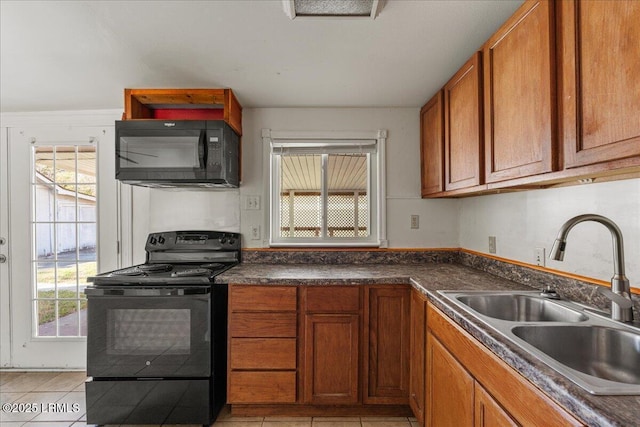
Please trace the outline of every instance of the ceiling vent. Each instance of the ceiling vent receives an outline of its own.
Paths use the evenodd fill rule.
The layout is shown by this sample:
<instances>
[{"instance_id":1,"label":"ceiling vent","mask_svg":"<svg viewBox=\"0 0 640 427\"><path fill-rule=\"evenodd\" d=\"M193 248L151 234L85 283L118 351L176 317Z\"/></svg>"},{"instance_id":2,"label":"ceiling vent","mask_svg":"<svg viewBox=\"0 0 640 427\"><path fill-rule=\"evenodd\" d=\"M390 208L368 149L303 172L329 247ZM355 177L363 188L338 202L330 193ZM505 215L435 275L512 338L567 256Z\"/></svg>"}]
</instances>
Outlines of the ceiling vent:
<instances>
[{"instance_id":1,"label":"ceiling vent","mask_svg":"<svg viewBox=\"0 0 640 427\"><path fill-rule=\"evenodd\" d=\"M338 17L359 18L366 18L375 19L381 10L385 0L282 0L285 12L291 20L297 17L311 17L334 18Z\"/></svg>"}]
</instances>

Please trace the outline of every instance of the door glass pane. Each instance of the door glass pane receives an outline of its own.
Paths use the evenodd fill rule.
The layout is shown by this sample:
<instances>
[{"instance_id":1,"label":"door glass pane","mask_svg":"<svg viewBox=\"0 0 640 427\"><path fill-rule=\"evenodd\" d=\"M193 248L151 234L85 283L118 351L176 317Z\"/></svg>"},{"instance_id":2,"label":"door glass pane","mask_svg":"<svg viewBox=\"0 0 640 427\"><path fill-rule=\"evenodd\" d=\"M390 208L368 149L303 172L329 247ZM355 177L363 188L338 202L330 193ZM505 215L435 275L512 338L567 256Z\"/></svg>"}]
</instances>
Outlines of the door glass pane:
<instances>
[{"instance_id":1,"label":"door glass pane","mask_svg":"<svg viewBox=\"0 0 640 427\"><path fill-rule=\"evenodd\" d=\"M55 258L55 249L56 245L55 242L54 223L43 222L45 223L36 223L34 228L35 230L34 236L35 242L34 249L36 260L49 260Z\"/></svg>"},{"instance_id":2,"label":"door glass pane","mask_svg":"<svg viewBox=\"0 0 640 427\"><path fill-rule=\"evenodd\" d=\"M38 183L35 187L34 192L34 204L36 221L41 222L48 222L54 220L55 198L54 188L53 185L46 185Z\"/></svg>"},{"instance_id":3,"label":"door glass pane","mask_svg":"<svg viewBox=\"0 0 640 427\"><path fill-rule=\"evenodd\" d=\"M75 146L57 146L55 149L55 182L59 184L66 183L73 183L77 182L76 169L76 165L77 155Z\"/></svg>"},{"instance_id":4,"label":"door glass pane","mask_svg":"<svg viewBox=\"0 0 640 427\"><path fill-rule=\"evenodd\" d=\"M69 261L64 261L56 263L57 265L57 278L56 282L57 286L57 298L78 298L77 286L78 284L78 265L75 260Z\"/></svg>"},{"instance_id":5,"label":"door glass pane","mask_svg":"<svg viewBox=\"0 0 640 427\"><path fill-rule=\"evenodd\" d=\"M54 154L53 147L47 146L49 147L36 147L34 155L34 172L39 180L43 180L45 182L51 182L55 180L54 173Z\"/></svg>"},{"instance_id":6,"label":"door glass pane","mask_svg":"<svg viewBox=\"0 0 640 427\"><path fill-rule=\"evenodd\" d=\"M79 336L79 315L80 307L78 299L58 299L58 318L59 336Z\"/></svg>"},{"instance_id":7,"label":"door glass pane","mask_svg":"<svg viewBox=\"0 0 640 427\"><path fill-rule=\"evenodd\" d=\"M368 209L362 210L364 204L368 206L367 193L367 162L368 154L362 153L352 153L348 154L330 154L328 158L327 219L327 231L328 237L345 238L365 237L369 235L368 228Z\"/></svg>"},{"instance_id":8,"label":"door glass pane","mask_svg":"<svg viewBox=\"0 0 640 427\"><path fill-rule=\"evenodd\" d=\"M194 134L187 136L156 136L158 137L124 136L120 136L118 157L121 167L128 168L192 168L199 167L199 154L198 150L200 137L199 132L191 132Z\"/></svg>"},{"instance_id":9,"label":"door glass pane","mask_svg":"<svg viewBox=\"0 0 640 427\"><path fill-rule=\"evenodd\" d=\"M97 273L96 156L95 146L64 145L60 146L39 146L33 148L32 199L33 247L34 307L38 324L35 329L37 336L86 336L86 299L83 293L87 277Z\"/></svg>"},{"instance_id":10,"label":"door glass pane","mask_svg":"<svg viewBox=\"0 0 640 427\"><path fill-rule=\"evenodd\" d=\"M57 336L56 299L38 299L35 304L38 321L38 325L37 336ZM52 291L50 295L53 295Z\"/></svg>"}]
</instances>

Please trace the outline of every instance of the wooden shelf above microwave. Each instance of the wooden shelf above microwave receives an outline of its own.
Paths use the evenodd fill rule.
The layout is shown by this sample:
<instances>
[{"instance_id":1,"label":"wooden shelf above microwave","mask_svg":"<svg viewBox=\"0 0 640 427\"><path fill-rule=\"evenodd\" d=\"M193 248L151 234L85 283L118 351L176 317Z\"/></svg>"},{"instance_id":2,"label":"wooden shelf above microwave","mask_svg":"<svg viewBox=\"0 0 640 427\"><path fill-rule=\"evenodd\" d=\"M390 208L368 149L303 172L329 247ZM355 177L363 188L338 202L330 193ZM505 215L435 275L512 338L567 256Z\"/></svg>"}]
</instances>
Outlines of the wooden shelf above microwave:
<instances>
[{"instance_id":1,"label":"wooden shelf above microwave","mask_svg":"<svg viewBox=\"0 0 640 427\"><path fill-rule=\"evenodd\" d=\"M231 89L124 89L125 111L123 115L123 120L149 119L169 120L224 120L240 135L242 135L242 108Z\"/></svg>"}]
</instances>

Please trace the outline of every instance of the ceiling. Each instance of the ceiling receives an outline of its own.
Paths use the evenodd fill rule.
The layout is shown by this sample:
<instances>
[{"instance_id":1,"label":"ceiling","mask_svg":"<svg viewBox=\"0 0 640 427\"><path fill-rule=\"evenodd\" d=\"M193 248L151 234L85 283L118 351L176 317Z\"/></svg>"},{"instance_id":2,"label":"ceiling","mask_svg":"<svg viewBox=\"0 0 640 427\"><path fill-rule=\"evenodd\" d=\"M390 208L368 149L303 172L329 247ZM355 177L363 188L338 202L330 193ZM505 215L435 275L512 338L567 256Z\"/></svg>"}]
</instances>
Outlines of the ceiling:
<instances>
[{"instance_id":1,"label":"ceiling","mask_svg":"<svg viewBox=\"0 0 640 427\"><path fill-rule=\"evenodd\" d=\"M328 158L327 170L328 174L327 185L329 191L333 193L341 191L357 191L367 193L367 154L353 154L331 154ZM321 188L321 155L317 154L307 155L283 155L281 162L282 173L281 180L281 191L288 191L292 190L318 192Z\"/></svg>"},{"instance_id":2,"label":"ceiling","mask_svg":"<svg viewBox=\"0 0 640 427\"><path fill-rule=\"evenodd\" d=\"M0 112L73 110L123 108L123 88L232 88L244 107L418 107L425 103L520 4L522 0L467 1L387 0L377 18L287 18L281 0L140 1L17 1L1 0L0 8Z\"/></svg>"}]
</instances>

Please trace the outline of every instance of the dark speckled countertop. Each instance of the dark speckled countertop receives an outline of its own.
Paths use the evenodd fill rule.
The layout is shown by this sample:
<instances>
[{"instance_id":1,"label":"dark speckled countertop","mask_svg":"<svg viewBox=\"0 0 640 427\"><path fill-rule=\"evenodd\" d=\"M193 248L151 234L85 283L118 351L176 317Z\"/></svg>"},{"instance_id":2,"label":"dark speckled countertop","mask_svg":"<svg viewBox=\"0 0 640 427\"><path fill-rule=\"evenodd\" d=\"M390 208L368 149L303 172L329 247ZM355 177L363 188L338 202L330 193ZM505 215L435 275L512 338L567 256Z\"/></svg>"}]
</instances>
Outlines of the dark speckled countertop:
<instances>
[{"instance_id":1,"label":"dark speckled countertop","mask_svg":"<svg viewBox=\"0 0 640 427\"><path fill-rule=\"evenodd\" d=\"M390 264L275 264L243 263L217 277L219 283L266 285L302 285L393 284L408 284L425 295L437 307L504 361L527 378L553 400L588 426L619 426L623 427L640 426L640 396L598 396L590 394L561 375L487 326L483 322L454 305L435 291L443 290L532 290L532 287L467 266L456 263Z\"/></svg>"}]
</instances>

